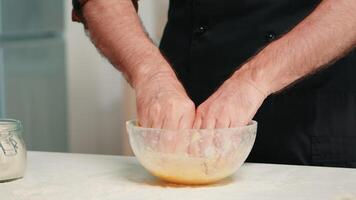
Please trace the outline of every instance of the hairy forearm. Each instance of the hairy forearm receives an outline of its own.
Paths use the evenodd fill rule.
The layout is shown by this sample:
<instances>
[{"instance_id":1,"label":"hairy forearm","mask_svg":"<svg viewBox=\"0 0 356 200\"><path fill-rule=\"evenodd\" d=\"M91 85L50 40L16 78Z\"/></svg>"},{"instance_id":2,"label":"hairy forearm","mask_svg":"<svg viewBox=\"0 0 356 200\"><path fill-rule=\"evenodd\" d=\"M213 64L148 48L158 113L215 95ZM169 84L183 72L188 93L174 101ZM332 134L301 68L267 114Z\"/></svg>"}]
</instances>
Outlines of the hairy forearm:
<instances>
[{"instance_id":1,"label":"hairy forearm","mask_svg":"<svg viewBox=\"0 0 356 200\"><path fill-rule=\"evenodd\" d=\"M174 76L174 73L167 62L161 54L159 50L151 41L145 32L131 0L92 0L87 2L83 8L83 16L85 20L88 31L93 42L103 55L108 58L111 63L123 73L131 85L135 86L146 78L152 76L152 74L163 73Z\"/></svg>"},{"instance_id":2,"label":"hairy forearm","mask_svg":"<svg viewBox=\"0 0 356 200\"><path fill-rule=\"evenodd\" d=\"M260 89L268 94L276 92L282 89L297 80L307 75L316 71L320 68L341 57L354 48L356 44L356 0L324 0L311 14L287 34L269 45L247 63L232 76L239 77L243 74L246 77Z\"/></svg>"}]
</instances>

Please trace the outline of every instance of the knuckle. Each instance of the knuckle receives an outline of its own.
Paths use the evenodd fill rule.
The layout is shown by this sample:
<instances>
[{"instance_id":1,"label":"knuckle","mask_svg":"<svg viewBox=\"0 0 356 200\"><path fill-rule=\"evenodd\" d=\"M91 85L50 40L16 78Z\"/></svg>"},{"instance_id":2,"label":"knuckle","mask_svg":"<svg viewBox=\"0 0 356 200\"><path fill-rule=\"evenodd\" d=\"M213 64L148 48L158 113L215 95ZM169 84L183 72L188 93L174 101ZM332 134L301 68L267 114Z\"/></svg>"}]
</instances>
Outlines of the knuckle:
<instances>
[{"instance_id":1,"label":"knuckle","mask_svg":"<svg viewBox=\"0 0 356 200\"><path fill-rule=\"evenodd\" d=\"M197 115L203 117L206 113L206 109L203 107L198 107L197 111Z\"/></svg>"},{"instance_id":2,"label":"knuckle","mask_svg":"<svg viewBox=\"0 0 356 200\"><path fill-rule=\"evenodd\" d=\"M166 104L170 107L175 107L177 103L177 100L176 99L171 97L172 98L168 98L166 103L168 103Z\"/></svg>"},{"instance_id":3,"label":"knuckle","mask_svg":"<svg viewBox=\"0 0 356 200\"><path fill-rule=\"evenodd\" d=\"M216 111L218 108L213 104L209 106L206 108L206 115L211 116L213 116L216 112Z\"/></svg>"},{"instance_id":4,"label":"knuckle","mask_svg":"<svg viewBox=\"0 0 356 200\"><path fill-rule=\"evenodd\" d=\"M220 108L221 112L221 114L226 114L231 113L235 110L228 105L224 104L222 104Z\"/></svg>"},{"instance_id":5,"label":"knuckle","mask_svg":"<svg viewBox=\"0 0 356 200\"><path fill-rule=\"evenodd\" d=\"M160 104L156 103L152 105L150 109L151 113L153 114L157 114L161 112L161 108L162 109Z\"/></svg>"},{"instance_id":6,"label":"knuckle","mask_svg":"<svg viewBox=\"0 0 356 200\"><path fill-rule=\"evenodd\" d=\"M193 101L186 101L183 103L183 107L187 109L194 109L195 107L195 103L194 105Z\"/></svg>"}]
</instances>

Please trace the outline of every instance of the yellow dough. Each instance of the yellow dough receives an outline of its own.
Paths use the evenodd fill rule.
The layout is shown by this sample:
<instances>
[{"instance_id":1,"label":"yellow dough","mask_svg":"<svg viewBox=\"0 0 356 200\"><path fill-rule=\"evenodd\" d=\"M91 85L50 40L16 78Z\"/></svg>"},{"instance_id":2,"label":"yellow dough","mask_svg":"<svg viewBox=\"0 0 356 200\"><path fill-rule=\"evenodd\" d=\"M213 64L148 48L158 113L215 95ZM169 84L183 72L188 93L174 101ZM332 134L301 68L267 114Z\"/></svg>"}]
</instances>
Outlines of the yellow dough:
<instances>
[{"instance_id":1,"label":"yellow dough","mask_svg":"<svg viewBox=\"0 0 356 200\"><path fill-rule=\"evenodd\" d=\"M146 152L144 156L140 160L144 167L150 171L154 175L166 181L181 184L188 184L192 185L213 183L229 176L233 173L239 168L241 164L232 161L241 159L232 159L210 158L210 159L194 157L190 157L187 155L175 155L169 154L165 155L161 153L151 152Z\"/></svg>"}]
</instances>

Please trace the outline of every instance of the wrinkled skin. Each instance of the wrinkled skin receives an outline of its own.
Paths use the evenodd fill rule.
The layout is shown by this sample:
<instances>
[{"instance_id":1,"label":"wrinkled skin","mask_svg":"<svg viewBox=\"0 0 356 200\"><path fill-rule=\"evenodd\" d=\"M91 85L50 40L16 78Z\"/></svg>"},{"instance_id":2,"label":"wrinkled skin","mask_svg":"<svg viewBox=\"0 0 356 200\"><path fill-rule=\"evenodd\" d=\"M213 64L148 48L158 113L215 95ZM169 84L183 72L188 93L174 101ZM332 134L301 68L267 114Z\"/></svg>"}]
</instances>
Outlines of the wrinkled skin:
<instances>
[{"instance_id":1,"label":"wrinkled skin","mask_svg":"<svg viewBox=\"0 0 356 200\"><path fill-rule=\"evenodd\" d=\"M194 124L194 128L201 129L228 128L232 128L247 125L252 119L263 102L267 95L249 80L237 77L239 78L231 78L224 82L224 83L216 92L197 108L195 121Z\"/></svg>"},{"instance_id":2,"label":"wrinkled skin","mask_svg":"<svg viewBox=\"0 0 356 200\"><path fill-rule=\"evenodd\" d=\"M165 153L186 154L199 157L203 156L208 148L219 149L221 135L216 135L215 130L208 131L207 129L199 140L195 140L194 130L183 130L193 128L200 129L231 128L246 125L250 122L265 98L267 96L252 83L239 76L228 79L215 93L196 109L194 104L188 97L180 83L166 74L157 74L143 84L138 87L136 91L137 97L137 103L140 125L144 127L169 129L164 132L158 131L156 135L152 133L145 136L145 140L148 145L156 151ZM235 143L239 143L240 137L236 138L229 138Z\"/></svg>"},{"instance_id":3,"label":"wrinkled skin","mask_svg":"<svg viewBox=\"0 0 356 200\"><path fill-rule=\"evenodd\" d=\"M140 82L136 87L136 98L138 117L140 125L144 127L153 128L158 128L174 130L179 129L191 129L193 124L195 115L195 106L194 104L187 95L183 87L175 77L166 73L156 73L150 77L145 81Z\"/></svg>"}]
</instances>

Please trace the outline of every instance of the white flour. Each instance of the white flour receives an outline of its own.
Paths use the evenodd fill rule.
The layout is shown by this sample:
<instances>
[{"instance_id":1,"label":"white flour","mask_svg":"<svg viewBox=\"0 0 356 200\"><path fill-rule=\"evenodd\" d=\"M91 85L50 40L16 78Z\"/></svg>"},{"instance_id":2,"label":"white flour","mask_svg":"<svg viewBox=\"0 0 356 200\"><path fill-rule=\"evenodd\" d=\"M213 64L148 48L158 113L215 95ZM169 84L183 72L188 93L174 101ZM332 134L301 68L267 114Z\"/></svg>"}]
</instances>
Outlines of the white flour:
<instances>
[{"instance_id":1,"label":"white flour","mask_svg":"<svg viewBox=\"0 0 356 200\"><path fill-rule=\"evenodd\" d=\"M26 165L26 153L25 146L22 140L15 134L0 134L0 181L3 181L17 178L21 178L24 174L25 169Z\"/></svg>"}]
</instances>

